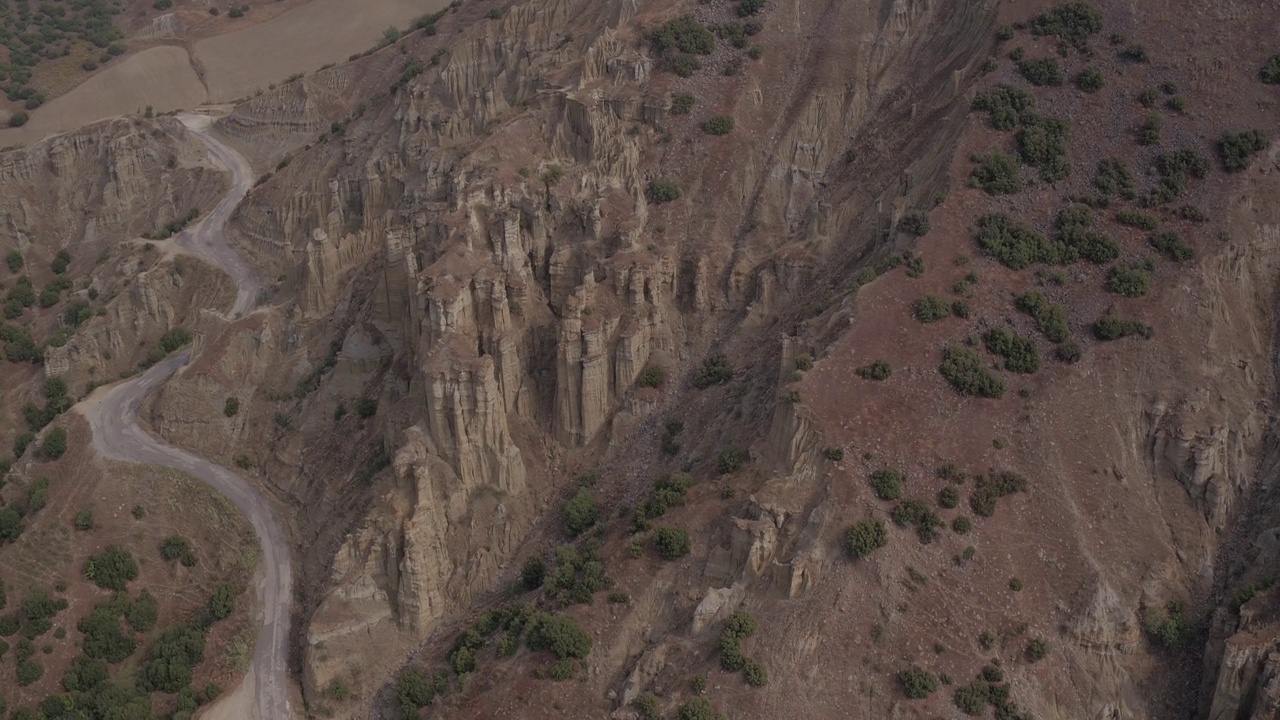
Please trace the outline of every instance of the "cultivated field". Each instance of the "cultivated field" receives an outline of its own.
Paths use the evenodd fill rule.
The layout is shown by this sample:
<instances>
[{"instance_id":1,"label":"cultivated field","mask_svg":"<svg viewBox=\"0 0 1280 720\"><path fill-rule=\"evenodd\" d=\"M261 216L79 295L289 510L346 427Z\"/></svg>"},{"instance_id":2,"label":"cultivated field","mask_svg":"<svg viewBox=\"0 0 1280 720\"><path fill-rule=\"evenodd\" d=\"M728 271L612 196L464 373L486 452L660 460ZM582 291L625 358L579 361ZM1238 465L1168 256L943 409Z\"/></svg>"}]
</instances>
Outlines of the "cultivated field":
<instances>
[{"instance_id":1,"label":"cultivated field","mask_svg":"<svg viewBox=\"0 0 1280 720\"><path fill-rule=\"evenodd\" d=\"M192 53L205 72L203 85L185 48L164 46L144 50L95 75L71 91L32 111L25 127L0 129L0 147L33 142L47 135L73 129L101 119L140 111L149 104L158 112L191 107L207 102L225 102L243 97L293 74L313 71L326 63L340 62L375 45L390 26L406 29L414 18L438 10L446 4L443 0L313 0L262 23L194 43Z\"/></svg>"}]
</instances>

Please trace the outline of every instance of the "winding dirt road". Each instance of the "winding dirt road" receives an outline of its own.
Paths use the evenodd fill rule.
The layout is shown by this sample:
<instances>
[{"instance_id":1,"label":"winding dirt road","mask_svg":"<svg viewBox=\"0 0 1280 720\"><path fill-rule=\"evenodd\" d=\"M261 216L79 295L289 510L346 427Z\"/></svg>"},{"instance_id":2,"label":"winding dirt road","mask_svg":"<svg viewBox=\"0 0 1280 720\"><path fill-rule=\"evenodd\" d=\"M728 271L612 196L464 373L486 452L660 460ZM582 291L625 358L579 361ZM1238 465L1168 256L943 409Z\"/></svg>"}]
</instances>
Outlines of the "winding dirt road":
<instances>
[{"instance_id":1,"label":"winding dirt road","mask_svg":"<svg viewBox=\"0 0 1280 720\"><path fill-rule=\"evenodd\" d=\"M292 572L289 538L273 505L250 481L219 465L162 442L138 426L137 413L145 397L190 361L190 349L160 362L141 375L100 392L83 410L93 431L94 448L104 457L130 462L168 466L194 476L230 499L251 522L259 544L262 560L262 577L257 590L263 611L262 622L246 683L253 682L251 707L258 720L274 720L294 718L289 699L291 694L287 668ZM230 246L224 233L227 220L252 183L252 169L240 154L207 135L208 117L191 115L180 118L208 147L212 157L232 174L232 187L213 211L178 237L177 243L189 252L204 258L226 271L236 283L237 297L229 314L232 319L253 309L260 284L257 274Z\"/></svg>"}]
</instances>

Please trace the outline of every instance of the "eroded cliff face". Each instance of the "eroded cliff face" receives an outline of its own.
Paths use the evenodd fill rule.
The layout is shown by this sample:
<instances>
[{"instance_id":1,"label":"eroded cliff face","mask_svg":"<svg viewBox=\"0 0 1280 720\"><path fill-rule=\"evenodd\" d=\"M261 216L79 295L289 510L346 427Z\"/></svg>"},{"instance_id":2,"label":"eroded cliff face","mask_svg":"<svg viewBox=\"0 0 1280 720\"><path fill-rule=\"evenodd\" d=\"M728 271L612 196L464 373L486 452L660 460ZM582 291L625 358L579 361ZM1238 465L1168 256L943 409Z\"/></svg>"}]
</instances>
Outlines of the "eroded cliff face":
<instances>
[{"instance_id":1,"label":"eroded cliff face","mask_svg":"<svg viewBox=\"0 0 1280 720\"><path fill-rule=\"evenodd\" d=\"M497 20L478 23L480 10L465 7L441 20L437 36L417 34L365 59L286 85L240 106L218 128L265 159L269 147L292 146L292 158L252 192L234 218L242 249L281 281L267 309L206 337L200 367L171 382L155 400L159 431L171 440L248 466L297 509L306 596L301 643L308 694L351 672L352 657L366 666L361 691L377 687L399 656L369 658L370 637L390 648L408 648L502 585L512 560L568 471L612 447L626 476L649 483L649 449L626 461L651 415L674 400L687 371L726 327L769 327L880 239L880 227L906 208L936 194L957 131L936 120L964 114L960 93L973 76L992 16L985 4L904 2L846 10L796 2L776 10L760 39L767 57L752 73L696 86L699 106L693 117L671 114L672 74L657 75L641 31L671 17L677 8L640 8L628 1L547 0L512 6ZM743 561L755 577L775 575L777 533L797 512L782 485L757 517L742 519L714 574L741 595ZM732 139L704 139L698 123L719 112L734 115L739 128ZM680 200L655 205L647 191L659 168L683 188ZM799 565L776 581L792 595L809 588L819 576ZM216 411L229 394L259 406L233 419ZM661 367L669 381L658 390L635 385L649 366ZM353 417L358 399L377 400L377 412L366 419ZM710 22L732 11L718 6L697 10ZM707 607L705 623L723 613Z\"/></svg>"}]
</instances>

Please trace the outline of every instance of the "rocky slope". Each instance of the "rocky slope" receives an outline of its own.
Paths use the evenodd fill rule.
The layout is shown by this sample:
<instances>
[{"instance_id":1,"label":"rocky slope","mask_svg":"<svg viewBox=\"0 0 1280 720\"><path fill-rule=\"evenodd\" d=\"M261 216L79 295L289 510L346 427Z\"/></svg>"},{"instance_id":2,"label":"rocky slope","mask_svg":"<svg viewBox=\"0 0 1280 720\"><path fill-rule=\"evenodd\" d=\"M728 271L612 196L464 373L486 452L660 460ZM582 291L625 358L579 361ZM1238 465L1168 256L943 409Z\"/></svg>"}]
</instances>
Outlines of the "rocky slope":
<instances>
[{"instance_id":1,"label":"rocky slope","mask_svg":"<svg viewBox=\"0 0 1280 720\"><path fill-rule=\"evenodd\" d=\"M810 716L955 717L952 686L908 702L896 673L918 665L964 686L995 656L1018 707L1040 718L1270 718L1278 691L1271 593L1231 603L1245 584L1267 580L1276 523L1269 483L1277 228L1275 148L1260 153L1242 175L1215 171L1186 192L1209 222L1158 212L1192 244L1193 262L1152 262L1151 290L1138 299L1107 294L1105 267L1008 269L980 253L970 237L980 215L1004 211L1049 236L1067 198L1093 194L1093 167L1113 155L1132 165L1141 193L1155 184L1155 152L1188 146L1210 155L1221 131L1265 126L1273 99L1255 77L1265 52L1238 50L1277 22L1273 7L1214 12L1175 2L1157 24L1136 8L1100 2L1105 26L1084 54L1022 29L997 45L995 27L1047 10L959 0L840 6L796 0L763 5L758 33L745 36L736 3L642 6L623 0L534 0L508 7L466 2L374 54L281 86L239 106L218 128L256 160L264 176L234 217L240 248L277 281L263 311L235 324L207 323L199 364L159 393L151 413L166 440L257 473L265 487L292 505L301 566L297 658L310 707L344 717L375 716L394 704L387 689L404 663L442 668L454 638L479 611L511 597L521 563L562 541L560 509L573 478L594 472L602 560L623 602L571 608L595 641L575 683L552 683L540 654L490 658L435 703L438 717L629 717L647 692L664 712L690 700L689 677L709 674L713 704L737 717ZM891 511L868 490L866 475L886 465L904 470L910 495L930 502L951 483L934 472L949 463L969 477L1010 470L1029 478L1029 492L1007 499L967 537L948 531L928 545L894 528L887 548L854 563L840 549L846 526ZM973 155L1015 142L969 110L973 95L1002 81L1030 89L1042 112L1070 120L1070 177L1000 199L965 186ZM1046 368L1024 379L1006 373L1009 396L999 401L959 397L936 372L943 347L1000 327L1035 337L1035 325L1009 299L1035 286L1061 305L1082 357L1073 364L1051 361L1052 345L1036 340ZM683 469L698 481L662 523L693 529L689 556L667 563L634 548L623 509L643 505L656 479ZM722 33L685 79L654 49L647 32L686 12ZM727 617L745 607L761 624L742 648L769 670L766 688L716 670L716 639ZM1008 58L1017 46L1033 58L1057 57L1073 79L1085 66L1103 68L1103 91L1031 87ZM1133 130L1147 111L1134 99L1166 83L1192 108L1166 112L1160 147L1136 147ZM919 325L912 302L968 283L964 317ZM1154 326L1150 340L1091 340L1093 321L1112 310ZM1135 266L1151 255L1145 234L1117 225L1113 209L1095 213ZM1143 626L1176 600L1187 624L1165 650ZM733 379L698 391L690 381L710 351L727 353ZM880 384L854 371L879 358L895 370ZM925 212L932 228L916 241L901 221ZM912 247L924 269L891 270ZM703 131L715 117L733 118L727 135ZM1050 649L1039 663L1026 659L1033 638ZM720 460L737 447L746 465Z\"/></svg>"}]
</instances>

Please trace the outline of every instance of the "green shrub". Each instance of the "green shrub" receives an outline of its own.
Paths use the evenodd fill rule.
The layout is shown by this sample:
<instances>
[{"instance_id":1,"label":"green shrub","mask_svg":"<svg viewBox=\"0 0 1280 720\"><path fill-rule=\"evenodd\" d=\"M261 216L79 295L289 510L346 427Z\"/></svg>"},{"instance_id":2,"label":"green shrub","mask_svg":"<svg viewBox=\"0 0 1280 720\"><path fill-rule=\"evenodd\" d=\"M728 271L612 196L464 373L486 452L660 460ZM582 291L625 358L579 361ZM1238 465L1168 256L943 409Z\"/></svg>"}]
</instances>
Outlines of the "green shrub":
<instances>
[{"instance_id":1,"label":"green shrub","mask_svg":"<svg viewBox=\"0 0 1280 720\"><path fill-rule=\"evenodd\" d=\"M691 15L685 15L669 21L648 34L648 38L655 51L665 56L676 51L696 55L710 55L715 47L715 36Z\"/></svg>"},{"instance_id":2,"label":"green shrub","mask_svg":"<svg viewBox=\"0 0 1280 720\"><path fill-rule=\"evenodd\" d=\"M869 364L858 367L854 372L861 378L871 380L882 381L888 379L892 372L892 368L886 361L880 360L876 360Z\"/></svg>"},{"instance_id":3,"label":"green shrub","mask_svg":"<svg viewBox=\"0 0 1280 720\"><path fill-rule=\"evenodd\" d=\"M966 516L957 516L952 523L952 530L958 534L967 534L972 528L972 520Z\"/></svg>"},{"instance_id":4,"label":"green shrub","mask_svg":"<svg viewBox=\"0 0 1280 720\"><path fill-rule=\"evenodd\" d=\"M1162 120L1160 116L1154 113L1147 116L1137 129L1137 143L1144 146L1150 146L1158 144L1160 141L1162 126Z\"/></svg>"},{"instance_id":5,"label":"green shrub","mask_svg":"<svg viewBox=\"0 0 1280 720\"><path fill-rule=\"evenodd\" d=\"M728 382L733 376L733 371L728 359L723 353L714 353L706 358L695 375L693 382L695 388L705 389L714 385Z\"/></svg>"},{"instance_id":6,"label":"green shrub","mask_svg":"<svg viewBox=\"0 0 1280 720\"><path fill-rule=\"evenodd\" d=\"M1193 255L1193 249L1183 242L1178 233L1166 231L1152 234L1148 239L1150 245L1170 259L1176 262L1180 262L1190 259Z\"/></svg>"},{"instance_id":7,"label":"green shrub","mask_svg":"<svg viewBox=\"0 0 1280 720\"><path fill-rule=\"evenodd\" d=\"M1069 336L1069 330L1067 324L1065 310L1061 305L1051 303L1040 293L1036 291L1031 291L1014 295L1015 306L1018 310L1027 314L1036 320L1038 330L1049 340L1056 343L1065 341Z\"/></svg>"},{"instance_id":8,"label":"green shrub","mask_svg":"<svg viewBox=\"0 0 1280 720\"><path fill-rule=\"evenodd\" d=\"M133 635L124 631L121 625L121 620L129 606L127 597L120 595L112 599L97 604L90 613L77 623L77 628L84 636L82 647L85 655L89 658L113 664L121 662L133 654L137 645Z\"/></svg>"},{"instance_id":9,"label":"green shrub","mask_svg":"<svg viewBox=\"0 0 1280 720\"><path fill-rule=\"evenodd\" d=\"M681 707L676 716L676 720L724 720L724 716L716 712L710 702L704 698L698 697L690 700Z\"/></svg>"},{"instance_id":10,"label":"green shrub","mask_svg":"<svg viewBox=\"0 0 1280 720\"><path fill-rule=\"evenodd\" d=\"M1020 159L1025 163L1037 169L1043 182L1056 182L1070 175L1070 166L1067 160L1067 122L1054 118L1038 118L1020 128L1015 137Z\"/></svg>"},{"instance_id":11,"label":"green shrub","mask_svg":"<svg viewBox=\"0 0 1280 720\"><path fill-rule=\"evenodd\" d=\"M887 530L883 522L877 519L865 519L847 528L844 532L842 544L849 556L855 560L865 557L875 550L884 547L888 544L888 535Z\"/></svg>"},{"instance_id":12,"label":"green shrub","mask_svg":"<svg viewBox=\"0 0 1280 720\"><path fill-rule=\"evenodd\" d=\"M1178 216L1182 219L1199 223L1207 222L1209 218L1207 214L1196 206L1190 204L1181 206L1178 210Z\"/></svg>"},{"instance_id":13,"label":"green shrub","mask_svg":"<svg viewBox=\"0 0 1280 720\"><path fill-rule=\"evenodd\" d=\"M974 239L983 251L1010 269L1019 270L1037 262L1050 263L1059 262L1061 252L1050 244L1045 238L1024 225L1017 223L1004 214L989 214L979 219Z\"/></svg>"},{"instance_id":14,"label":"green shrub","mask_svg":"<svg viewBox=\"0 0 1280 720\"><path fill-rule=\"evenodd\" d=\"M373 416L377 413L378 403L376 399L365 397L360 397L355 404L355 409L358 416L362 419L367 419Z\"/></svg>"},{"instance_id":15,"label":"green shrub","mask_svg":"<svg viewBox=\"0 0 1280 720\"><path fill-rule=\"evenodd\" d=\"M898 679L903 689L904 693L908 699L924 699L938 689L939 683L937 676L917 666L913 666L898 672Z\"/></svg>"},{"instance_id":16,"label":"green shrub","mask_svg":"<svg viewBox=\"0 0 1280 720\"><path fill-rule=\"evenodd\" d=\"M84 508L76 513L73 522L75 529L79 531L88 531L94 529L94 521L92 508Z\"/></svg>"},{"instance_id":17,"label":"green shrub","mask_svg":"<svg viewBox=\"0 0 1280 720\"><path fill-rule=\"evenodd\" d=\"M187 330L183 328L174 328L165 332L162 336L159 342L159 348L162 353L166 355L190 343L192 339L191 333Z\"/></svg>"},{"instance_id":18,"label":"green shrub","mask_svg":"<svg viewBox=\"0 0 1280 720\"><path fill-rule=\"evenodd\" d=\"M944 350L943 360L939 367L939 372L959 394L994 399L1002 398L1004 392L1003 383L987 369L977 354L961 346L951 345Z\"/></svg>"},{"instance_id":19,"label":"green shrub","mask_svg":"<svg viewBox=\"0 0 1280 720\"><path fill-rule=\"evenodd\" d=\"M103 589L119 591L125 590L127 583L138 577L138 566L131 553L120 545L109 545L103 552L89 557L84 565L83 572L84 576Z\"/></svg>"},{"instance_id":20,"label":"green shrub","mask_svg":"<svg viewBox=\"0 0 1280 720\"><path fill-rule=\"evenodd\" d=\"M1266 84L1280 84L1280 55L1274 55L1267 60L1259 71L1259 77L1261 81Z\"/></svg>"},{"instance_id":21,"label":"green shrub","mask_svg":"<svg viewBox=\"0 0 1280 720\"><path fill-rule=\"evenodd\" d=\"M674 93L672 97L671 112L674 115L679 115L688 114L693 108L696 102L695 96L689 93Z\"/></svg>"},{"instance_id":22,"label":"green shrub","mask_svg":"<svg viewBox=\"0 0 1280 720\"><path fill-rule=\"evenodd\" d=\"M1030 641L1026 649L1025 654L1029 662L1034 663L1041 661L1049 654L1049 648L1047 642L1040 638L1035 638Z\"/></svg>"},{"instance_id":23,"label":"green shrub","mask_svg":"<svg viewBox=\"0 0 1280 720\"><path fill-rule=\"evenodd\" d=\"M541 613L531 622L526 641L527 648L535 651L549 650L560 660L571 658L585 658L589 653L593 644L590 636L580 626L574 618L566 616Z\"/></svg>"},{"instance_id":24,"label":"green shrub","mask_svg":"<svg viewBox=\"0 0 1280 720\"><path fill-rule=\"evenodd\" d=\"M1265 149L1268 143L1266 136L1260 130L1251 130L1237 133L1233 132L1224 133L1217 147L1224 169L1230 172L1238 172L1247 168L1252 155Z\"/></svg>"},{"instance_id":25,"label":"green shrub","mask_svg":"<svg viewBox=\"0 0 1280 720\"><path fill-rule=\"evenodd\" d=\"M730 447L721 452L717 461L717 474L724 475L732 473L741 467L744 461L744 457L742 451L736 447Z\"/></svg>"},{"instance_id":26,"label":"green shrub","mask_svg":"<svg viewBox=\"0 0 1280 720\"><path fill-rule=\"evenodd\" d=\"M1137 321L1121 319L1111 313L1107 313L1094 322L1091 329L1096 339L1103 341L1110 341L1134 335L1145 337L1151 337L1151 328Z\"/></svg>"},{"instance_id":27,"label":"green shrub","mask_svg":"<svg viewBox=\"0 0 1280 720\"><path fill-rule=\"evenodd\" d=\"M547 574L547 568L545 562L540 558L535 556L527 559L523 565L521 576L523 586L527 590L534 590L540 588L544 584Z\"/></svg>"},{"instance_id":28,"label":"green shrub","mask_svg":"<svg viewBox=\"0 0 1280 720\"><path fill-rule=\"evenodd\" d=\"M226 417L232 417L238 414L239 408L239 402L237 398L233 397L228 397L225 399L223 412Z\"/></svg>"},{"instance_id":29,"label":"green shrub","mask_svg":"<svg viewBox=\"0 0 1280 720\"><path fill-rule=\"evenodd\" d=\"M992 195L1014 194L1020 192L1023 186L1019 173L1017 162L1012 156L996 151L984 156L975 156L973 159L976 164L970 175L970 184Z\"/></svg>"},{"instance_id":30,"label":"green shrub","mask_svg":"<svg viewBox=\"0 0 1280 720\"><path fill-rule=\"evenodd\" d=\"M898 227L899 231L917 237L921 237L927 234L930 229L930 224L926 213L916 211L906 214L899 222Z\"/></svg>"},{"instance_id":31,"label":"green shrub","mask_svg":"<svg viewBox=\"0 0 1280 720\"><path fill-rule=\"evenodd\" d=\"M730 133L734 128L735 123L732 117L722 115L713 117L704 122L702 126L703 131L709 135L720 136Z\"/></svg>"},{"instance_id":32,"label":"green shrub","mask_svg":"<svg viewBox=\"0 0 1280 720\"><path fill-rule=\"evenodd\" d=\"M989 113L991 125L998 130L1007 131L1031 121L1036 117L1034 97L1025 90L1007 85L1001 84L991 90L977 93L971 108Z\"/></svg>"},{"instance_id":33,"label":"green shrub","mask_svg":"<svg viewBox=\"0 0 1280 720\"><path fill-rule=\"evenodd\" d=\"M925 295L912 303L912 314L919 321L925 323L932 323L952 315L949 304L943 299L933 295Z\"/></svg>"},{"instance_id":34,"label":"green shrub","mask_svg":"<svg viewBox=\"0 0 1280 720\"><path fill-rule=\"evenodd\" d=\"M1106 287L1108 291L1131 298L1143 296L1148 292L1150 283L1150 275L1144 268L1127 265L1117 265L1111 268L1106 281Z\"/></svg>"},{"instance_id":35,"label":"green shrub","mask_svg":"<svg viewBox=\"0 0 1280 720\"><path fill-rule=\"evenodd\" d=\"M1172 111L1181 114L1185 114L1187 107L1185 99L1180 96L1175 96L1168 99L1165 106Z\"/></svg>"},{"instance_id":36,"label":"green shrub","mask_svg":"<svg viewBox=\"0 0 1280 720\"><path fill-rule=\"evenodd\" d=\"M637 516L642 519L654 519L661 516L672 506L682 504L688 490L692 485L693 480L691 476L685 473L676 473L655 481L655 488L653 496L637 511Z\"/></svg>"},{"instance_id":37,"label":"green shrub","mask_svg":"<svg viewBox=\"0 0 1280 720\"><path fill-rule=\"evenodd\" d=\"M1112 238L1090 230L1092 223L1092 214L1087 207L1076 205L1064 209L1059 212L1056 222L1059 245L1059 262L1069 262L1080 257L1099 264L1115 260L1119 255L1119 246Z\"/></svg>"},{"instance_id":38,"label":"green shrub","mask_svg":"<svg viewBox=\"0 0 1280 720\"><path fill-rule=\"evenodd\" d=\"M125 611L125 616L131 628L137 632L149 632L154 626L158 617L158 605L156 600L145 588L140 594L137 600L129 604Z\"/></svg>"},{"instance_id":39,"label":"green shrub","mask_svg":"<svg viewBox=\"0 0 1280 720\"><path fill-rule=\"evenodd\" d=\"M1091 67L1087 67L1078 74L1075 79L1076 88L1088 93L1093 93L1103 88L1105 83L1103 76L1096 68Z\"/></svg>"},{"instance_id":40,"label":"green shrub","mask_svg":"<svg viewBox=\"0 0 1280 720\"><path fill-rule=\"evenodd\" d=\"M1118 158L1109 158L1099 161L1094 186L1106 196L1117 195L1127 199L1132 199L1135 195L1134 180L1126 162Z\"/></svg>"},{"instance_id":41,"label":"green shrub","mask_svg":"<svg viewBox=\"0 0 1280 720\"><path fill-rule=\"evenodd\" d=\"M1127 226L1150 231L1155 229L1158 225L1157 219L1153 215L1135 211L1121 211L1117 213L1115 218L1118 223Z\"/></svg>"},{"instance_id":42,"label":"green shrub","mask_svg":"<svg viewBox=\"0 0 1280 720\"><path fill-rule=\"evenodd\" d=\"M896 524L903 527L914 526L921 541L927 544L933 541L937 533L937 529L943 525L941 518L923 501L916 499L907 499L895 506L891 512L891 517Z\"/></svg>"},{"instance_id":43,"label":"green shrub","mask_svg":"<svg viewBox=\"0 0 1280 720\"><path fill-rule=\"evenodd\" d=\"M877 497L882 500L896 500L901 497L905 476L901 471L893 468L883 468L872 473L870 477L870 482Z\"/></svg>"},{"instance_id":44,"label":"green shrub","mask_svg":"<svg viewBox=\"0 0 1280 720\"><path fill-rule=\"evenodd\" d=\"M585 489L579 489L565 505L563 511L564 522L566 530L571 537L577 536L589 529L596 523L598 515L598 508L594 499L589 491Z\"/></svg>"},{"instance_id":45,"label":"green shrub","mask_svg":"<svg viewBox=\"0 0 1280 720\"><path fill-rule=\"evenodd\" d=\"M1185 619L1182 604L1175 601L1169 603L1163 607L1147 608L1142 617L1142 626L1144 630L1153 641L1166 648L1173 648L1178 647L1188 642L1194 634L1194 629Z\"/></svg>"},{"instance_id":46,"label":"green shrub","mask_svg":"<svg viewBox=\"0 0 1280 720\"><path fill-rule=\"evenodd\" d=\"M64 428L56 427L49 431L41 447L41 454L45 459L55 460L61 458L65 453L67 449L67 443L68 433Z\"/></svg>"},{"instance_id":47,"label":"green shrub","mask_svg":"<svg viewBox=\"0 0 1280 720\"><path fill-rule=\"evenodd\" d=\"M395 684L395 693L401 709L401 717L405 720L415 720L421 716L421 709L431 705L437 695L441 694L446 688L446 680L443 674L432 677L420 668L412 667L400 674Z\"/></svg>"},{"instance_id":48,"label":"green shrub","mask_svg":"<svg viewBox=\"0 0 1280 720\"><path fill-rule=\"evenodd\" d=\"M1103 18L1100 12L1087 2L1069 2L1058 6L1051 11L1033 17L1029 26L1033 34L1042 36L1047 35L1057 36L1065 43L1078 49L1084 49L1087 45L1090 37L1101 30L1103 26Z\"/></svg>"},{"instance_id":49,"label":"green shrub","mask_svg":"<svg viewBox=\"0 0 1280 720\"><path fill-rule=\"evenodd\" d=\"M670 58L669 62L673 71L680 77L691 77L697 70L701 69L701 63L695 56L687 54L679 53Z\"/></svg>"},{"instance_id":50,"label":"green shrub","mask_svg":"<svg viewBox=\"0 0 1280 720\"><path fill-rule=\"evenodd\" d=\"M1064 80L1064 76L1060 63L1054 58L1041 58L1039 59L1026 59L1018 63L1019 72L1031 83L1036 86L1061 86Z\"/></svg>"},{"instance_id":51,"label":"green shrub","mask_svg":"<svg viewBox=\"0 0 1280 720\"><path fill-rule=\"evenodd\" d=\"M6 256L6 263L9 270L15 273L19 271L24 265L24 259L21 253L16 250L12 250Z\"/></svg>"},{"instance_id":52,"label":"green shrub","mask_svg":"<svg viewBox=\"0 0 1280 720\"><path fill-rule=\"evenodd\" d=\"M690 553L690 542L688 534L684 529L664 527L658 529L655 535L655 546L660 557L667 560L675 560Z\"/></svg>"},{"instance_id":53,"label":"green shrub","mask_svg":"<svg viewBox=\"0 0 1280 720\"><path fill-rule=\"evenodd\" d=\"M953 486L944 487L939 493L938 498L938 504L945 509L953 509L957 507L959 503L959 490Z\"/></svg>"},{"instance_id":54,"label":"green shrub","mask_svg":"<svg viewBox=\"0 0 1280 720\"><path fill-rule=\"evenodd\" d=\"M29 114L24 111L18 111L11 114L8 122L9 126L14 128L21 127L29 120Z\"/></svg>"},{"instance_id":55,"label":"green shrub","mask_svg":"<svg viewBox=\"0 0 1280 720\"><path fill-rule=\"evenodd\" d=\"M70 265L71 257L68 251L64 249L59 251L55 257L51 262L51 268L54 273L58 275L64 274Z\"/></svg>"},{"instance_id":56,"label":"green shrub","mask_svg":"<svg viewBox=\"0 0 1280 720\"><path fill-rule=\"evenodd\" d=\"M185 567L192 567L196 564L197 559L189 540L181 535L173 535L163 540L160 546L160 555L165 561L179 560Z\"/></svg>"},{"instance_id":57,"label":"green shrub","mask_svg":"<svg viewBox=\"0 0 1280 720\"><path fill-rule=\"evenodd\" d=\"M970 508L981 517L989 517L994 514L999 499L1015 493L1026 491L1028 484L1026 479L1019 474L1007 471L999 472L994 471L986 475L978 476L976 487L970 497Z\"/></svg>"},{"instance_id":58,"label":"green shrub","mask_svg":"<svg viewBox=\"0 0 1280 720\"><path fill-rule=\"evenodd\" d=\"M49 487L49 481L47 477L39 476L33 480L28 490L26 509L28 515L35 513L42 509L47 502Z\"/></svg>"},{"instance_id":59,"label":"green shrub","mask_svg":"<svg viewBox=\"0 0 1280 720\"><path fill-rule=\"evenodd\" d=\"M1143 45L1135 43L1128 45L1118 53L1118 57L1126 62L1139 63L1145 63L1149 61L1149 56Z\"/></svg>"},{"instance_id":60,"label":"green shrub","mask_svg":"<svg viewBox=\"0 0 1280 720\"><path fill-rule=\"evenodd\" d=\"M1003 358L1005 368L1013 372L1028 374L1038 371L1039 367L1039 357L1034 345L1031 341L1003 328L995 328L983 334L983 340L988 351Z\"/></svg>"},{"instance_id":61,"label":"green shrub","mask_svg":"<svg viewBox=\"0 0 1280 720\"><path fill-rule=\"evenodd\" d=\"M1159 154L1155 161L1155 168L1161 177L1181 176L1190 176L1198 179L1205 177L1209 169L1209 163L1203 154L1193 148L1184 148L1176 151L1169 151Z\"/></svg>"},{"instance_id":62,"label":"green shrub","mask_svg":"<svg viewBox=\"0 0 1280 720\"><path fill-rule=\"evenodd\" d=\"M844 453L843 449L836 447L827 447L822 449L822 454L825 459L835 462L841 461L844 457Z\"/></svg>"},{"instance_id":63,"label":"green shrub","mask_svg":"<svg viewBox=\"0 0 1280 720\"><path fill-rule=\"evenodd\" d=\"M680 190L678 185L673 181L662 179L656 179L650 182L648 190L649 198L654 202L659 204L676 200L680 197Z\"/></svg>"}]
</instances>

